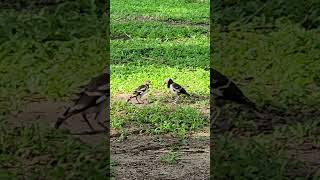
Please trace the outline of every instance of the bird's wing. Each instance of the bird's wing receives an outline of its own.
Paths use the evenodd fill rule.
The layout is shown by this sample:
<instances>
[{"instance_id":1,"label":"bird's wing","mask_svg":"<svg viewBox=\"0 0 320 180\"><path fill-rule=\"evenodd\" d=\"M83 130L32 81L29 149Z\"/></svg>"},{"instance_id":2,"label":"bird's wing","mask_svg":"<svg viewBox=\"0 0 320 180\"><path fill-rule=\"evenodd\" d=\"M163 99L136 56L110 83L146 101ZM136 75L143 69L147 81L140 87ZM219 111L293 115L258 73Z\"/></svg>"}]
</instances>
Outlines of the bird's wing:
<instances>
[{"instance_id":1,"label":"bird's wing","mask_svg":"<svg viewBox=\"0 0 320 180\"><path fill-rule=\"evenodd\" d=\"M172 85L173 91L178 92L183 88L178 84L176 83L172 83Z\"/></svg>"},{"instance_id":2,"label":"bird's wing","mask_svg":"<svg viewBox=\"0 0 320 180\"><path fill-rule=\"evenodd\" d=\"M97 90L104 91L109 90L110 89L110 85L108 84L102 84L104 85L99 85L101 86L97 87Z\"/></svg>"},{"instance_id":3,"label":"bird's wing","mask_svg":"<svg viewBox=\"0 0 320 180\"><path fill-rule=\"evenodd\" d=\"M107 96L102 96L100 97L96 100L96 104L99 104L106 100L107 100Z\"/></svg>"},{"instance_id":4,"label":"bird's wing","mask_svg":"<svg viewBox=\"0 0 320 180\"><path fill-rule=\"evenodd\" d=\"M226 76L219 72L211 68L211 75L210 90L211 96L212 94L215 99L221 99L233 101L242 104L246 104L255 108L255 104L248 99L243 93L236 85L236 84L226 77Z\"/></svg>"},{"instance_id":5,"label":"bird's wing","mask_svg":"<svg viewBox=\"0 0 320 180\"><path fill-rule=\"evenodd\" d=\"M143 85L139 86L136 90L135 88L134 94L138 95L141 94L142 94L148 90L148 87L146 85Z\"/></svg>"},{"instance_id":6,"label":"bird's wing","mask_svg":"<svg viewBox=\"0 0 320 180\"><path fill-rule=\"evenodd\" d=\"M87 109L95 106L101 102L106 96L110 95L110 90L109 86L108 79L110 75L106 73L104 73L100 75L91 79L91 81L86 85L81 87L83 87L83 88L78 97L75 101L74 105L70 108L69 113L74 113L81 112Z\"/></svg>"}]
</instances>

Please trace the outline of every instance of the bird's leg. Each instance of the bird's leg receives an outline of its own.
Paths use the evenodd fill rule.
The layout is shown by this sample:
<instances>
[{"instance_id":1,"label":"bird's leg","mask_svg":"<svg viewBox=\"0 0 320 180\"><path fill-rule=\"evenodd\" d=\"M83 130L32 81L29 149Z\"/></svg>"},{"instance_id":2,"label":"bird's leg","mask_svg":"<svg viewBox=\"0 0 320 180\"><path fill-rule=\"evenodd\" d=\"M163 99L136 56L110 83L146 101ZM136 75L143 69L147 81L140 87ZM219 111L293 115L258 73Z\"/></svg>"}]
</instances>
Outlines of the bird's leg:
<instances>
[{"instance_id":1,"label":"bird's leg","mask_svg":"<svg viewBox=\"0 0 320 180\"><path fill-rule=\"evenodd\" d=\"M86 114L84 113L82 113L82 116L85 121L93 133L93 131L96 131L94 129L87 118Z\"/></svg>"},{"instance_id":2,"label":"bird's leg","mask_svg":"<svg viewBox=\"0 0 320 180\"><path fill-rule=\"evenodd\" d=\"M178 94L174 101L174 104L176 104L180 96Z\"/></svg>"},{"instance_id":3,"label":"bird's leg","mask_svg":"<svg viewBox=\"0 0 320 180\"><path fill-rule=\"evenodd\" d=\"M99 120L102 119L97 117L99 116L101 112L97 112L95 116L95 120L96 118L97 120L97 123L107 131L110 130L106 127L108 126L106 126ZM97 119L97 118L98 118L99 119Z\"/></svg>"},{"instance_id":4,"label":"bird's leg","mask_svg":"<svg viewBox=\"0 0 320 180\"><path fill-rule=\"evenodd\" d=\"M54 129L58 129L61 125L66 119L65 117L59 117L56 122L54 127L56 128Z\"/></svg>"},{"instance_id":5,"label":"bird's leg","mask_svg":"<svg viewBox=\"0 0 320 180\"><path fill-rule=\"evenodd\" d=\"M139 98L142 103L143 105L144 103L144 102L141 95L140 97L139 95Z\"/></svg>"},{"instance_id":6,"label":"bird's leg","mask_svg":"<svg viewBox=\"0 0 320 180\"><path fill-rule=\"evenodd\" d=\"M136 95L136 99L138 103L139 105L140 103L137 96Z\"/></svg>"},{"instance_id":7,"label":"bird's leg","mask_svg":"<svg viewBox=\"0 0 320 180\"><path fill-rule=\"evenodd\" d=\"M104 131L108 131L109 130L102 122L98 121L98 124L106 130Z\"/></svg>"},{"instance_id":8,"label":"bird's leg","mask_svg":"<svg viewBox=\"0 0 320 180\"><path fill-rule=\"evenodd\" d=\"M262 113L256 110L253 110L256 116L262 119L265 119L266 118L265 114Z\"/></svg>"},{"instance_id":9,"label":"bird's leg","mask_svg":"<svg viewBox=\"0 0 320 180\"><path fill-rule=\"evenodd\" d=\"M213 112L211 116L211 127L214 127L215 123L219 116L221 112L221 109L217 107L213 107Z\"/></svg>"},{"instance_id":10,"label":"bird's leg","mask_svg":"<svg viewBox=\"0 0 320 180\"><path fill-rule=\"evenodd\" d=\"M143 101L140 95L139 98L138 98L142 105L143 104L145 103Z\"/></svg>"},{"instance_id":11,"label":"bird's leg","mask_svg":"<svg viewBox=\"0 0 320 180\"><path fill-rule=\"evenodd\" d=\"M137 96L135 96L136 100L138 103L139 104L141 104L141 102L139 101Z\"/></svg>"},{"instance_id":12,"label":"bird's leg","mask_svg":"<svg viewBox=\"0 0 320 180\"><path fill-rule=\"evenodd\" d=\"M110 128L110 120L108 116L109 110L110 109L106 108L108 103L108 101L104 101L106 102L101 103L98 108L98 111L96 112L95 119L100 126L103 127L105 132L109 132Z\"/></svg>"},{"instance_id":13,"label":"bird's leg","mask_svg":"<svg viewBox=\"0 0 320 180\"><path fill-rule=\"evenodd\" d=\"M64 122L70 117L73 115L72 113L66 116L63 115L62 117L58 117L58 118L54 126L57 130L63 123ZM65 112L64 114L66 114Z\"/></svg>"}]
</instances>

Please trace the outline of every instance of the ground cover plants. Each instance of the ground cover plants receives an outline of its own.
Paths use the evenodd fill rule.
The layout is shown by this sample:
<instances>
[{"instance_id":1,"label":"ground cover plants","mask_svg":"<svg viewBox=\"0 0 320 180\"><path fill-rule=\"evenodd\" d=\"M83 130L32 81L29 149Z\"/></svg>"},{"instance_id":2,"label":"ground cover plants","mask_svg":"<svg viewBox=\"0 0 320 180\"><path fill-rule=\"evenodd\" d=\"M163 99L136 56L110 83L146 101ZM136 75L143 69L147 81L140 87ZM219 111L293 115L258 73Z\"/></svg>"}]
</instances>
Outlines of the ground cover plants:
<instances>
[{"instance_id":1,"label":"ground cover plants","mask_svg":"<svg viewBox=\"0 0 320 180\"><path fill-rule=\"evenodd\" d=\"M230 122L235 126L226 132L217 133L211 136L213 144L211 148L213 153L211 157L211 174L214 179L236 178L243 179L319 179L319 165L316 161L319 157L319 125L320 121L318 111L320 98L319 89L319 45L318 21L315 16L319 7L316 1L303 2L299 1L248 1L244 2L232 1L225 1L214 5L212 33L212 40L215 44L211 62L215 68L234 80L249 98L254 102L271 117L267 122L273 128L264 130L257 127L261 120L243 109L240 114L236 113L239 107L230 105L219 122ZM306 9L311 5L312 9Z\"/></svg>"},{"instance_id":2,"label":"ground cover plants","mask_svg":"<svg viewBox=\"0 0 320 180\"><path fill-rule=\"evenodd\" d=\"M97 15L94 1L81 2L67 1L2 1L0 5L1 9L0 18L0 54L1 58L0 63L0 115L1 138L0 149L0 179L77 179L81 178L92 179L105 179L109 163L108 157L103 144L93 146L85 144L76 137L70 136L62 131L56 131L49 127L49 124L55 121L56 117L61 111L62 106L54 103L70 100L72 93L78 91L77 87L102 71L107 63L105 52L107 40L106 31L106 17ZM31 105L33 112L28 112L27 108L29 103L37 103Z\"/></svg>"},{"instance_id":3,"label":"ground cover plants","mask_svg":"<svg viewBox=\"0 0 320 180\"><path fill-rule=\"evenodd\" d=\"M177 167L186 166L182 169L195 168L190 172L194 172L193 177L208 177L209 162L205 160L197 160L204 166L202 175L195 171L201 167L196 167L190 162L192 157L188 157L183 148L192 148L190 135L194 133L207 132L207 144L201 148L208 148L209 104L209 1L179 1L175 0L165 1L144 1L111 1L111 124L114 131L118 133L123 141L122 143L112 141L112 155L115 159L117 172L119 178L128 176L150 178L179 178L188 177L187 172L175 172ZM145 97L145 104L135 104L134 101L127 103L127 99L135 88L142 84L146 79L151 81L150 90ZM165 78L171 78L176 82L184 87L191 96L180 98L177 104L173 103L174 96L170 94L164 82ZM133 145L137 149L147 145L147 149L135 154L129 151ZM120 157L128 154L133 154L125 161ZM134 161L138 166L133 165L132 171L127 165ZM180 146L176 151L170 151L170 146ZM204 158L208 156L208 151L204 153L197 153ZM174 139L178 140L169 146L165 145ZM150 166L160 167L156 170L150 170ZM136 142L132 137L139 138L141 142ZM168 168L167 172L163 172L162 168ZM145 172L144 174L135 173L140 171ZM164 136L172 136L166 140ZM150 142L160 142L154 145ZM142 163L141 158L147 159ZM126 171L120 170L126 167ZM161 176L161 172L167 174ZM194 142L195 145L200 143Z\"/></svg>"}]
</instances>

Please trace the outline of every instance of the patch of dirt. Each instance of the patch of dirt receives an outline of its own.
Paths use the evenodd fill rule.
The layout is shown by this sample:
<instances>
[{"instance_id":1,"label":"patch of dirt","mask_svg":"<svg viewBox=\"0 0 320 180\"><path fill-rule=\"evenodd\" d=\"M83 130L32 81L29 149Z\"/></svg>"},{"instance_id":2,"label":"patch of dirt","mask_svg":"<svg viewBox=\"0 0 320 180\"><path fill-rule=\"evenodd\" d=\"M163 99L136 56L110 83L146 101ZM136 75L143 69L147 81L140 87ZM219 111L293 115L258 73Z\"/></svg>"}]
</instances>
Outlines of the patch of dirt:
<instances>
[{"instance_id":1,"label":"patch of dirt","mask_svg":"<svg viewBox=\"0 0 320 180\"><path fill-rule=\"evenodd\" d=\"M186 143L182 144L178 139L169 135L159 136L148 136L139 131L134 130L129 132L124 140L120 142L119 133L111 129L111 152L112 160L115 164L114 169L117 179L209 179L209 151L209 132L194 133L189 135ZM26 105L22 112L15 116L9 116L9 125L14 126L30 123L36 123L43 127L51 127L55 123L57 118L65 109L68 104L61 102L55 102L44 101L40 102L33 102ZM60 128L67 129L74 133L79 133L90 130L82 119L81 115L77 115L69 118ZM78 138L85 143L95 145L102 143L106 135L102 134L84 135L71 135ZM178 156L176 164L169 164L162 161L161 157L169 153L174 148L178 148L177 152ZM102 128L93 121L91 121L95 129L100 129ZM35 163L42 162L39 158ZM92 116L89 116L89 121Z\"/></svg>"},{"instance_id":2,"label":"patch of dirt","mask_svg":"<svg viewBox=\"0 0 320 180\"><path fill-rule=\"evenodd\" d=\"M242 106L230 106L230 108L223 108L219 117L216 122L217 126L213 126L216 132L222 132L234 130L232 132L240 136L242 134L246 134L250 136L255 136L258 134L267 134L272 133L275 129L277 127L292 125L299 123L305 123L307 119L308 121L317 119L320 115L319 111L313 108L301 109L291 109L284 111L278 111L276 107L266 106L260 109L264 117L258 117L252 110L248 109L243 110ZM254 128L251 127L247 129L243 128L238 128L234 125L237 121L241 121L245 119L249 119L258 127Z\"/></svg>"},{"instance_id":3,"label":"patch of dirt","mask_svg":"<svg viewBox=\"0 0 320 180\"><path fill-rule=\"evenodd\" d=\"M184 179L209 179L210 161L209 154L210 150L209 145L209 130L202 132L190 132L187 136L186 143L181 143L178 138L169 135L155 136L149 136L142 133L142 131L132 125L127 124L125 127L126 133L123 141L120 140L121 133L111 130L111 158L115 165L113 166L116 179ZM178 149L177 152L178 155L176 164L165 163L162 158L167 155L173 148ZM126 101L130 95L124 94L118 94L117 96L110 98L114 101ZM136 103L136 99L132 99L131 103ZM147 96L142 99L149 101ZM158 97L161 94L157 94Z\"/></svg>"},{"instance_id":4,"label":"patch of dirt","mask_svg":"<svg viewBox=\"0 0 320 180\"><path fill-rule=\"evenodd\" d=\"M132 38L128 35L126 34L113 34L111 33L110 39L113 40L128 40Z\"/></svg>"},{"instance_id":5,"label":"patch of dirt","mask_svg":"<svg viewBox=\"0 0 320 180\"><path fill-rule=\"evenodd\" d=\"M283 126L294 125L298 123L305 123L311 120L317 120L319 116L319 112L311 108L308 110L289 110L285 112L280 112L264 109L267 114L267 119L262 119L251 115L251 121L253 118L253 122L257 127L255 128L251 127L238 127L234 125L237 118L240 119L239 116L230 116L230 114L223 113L226 116L221 116L216 124L219 127L213 127L212 136L212 142L214 142L214 137L221 133L228 132L232 132L232 134L240 139L248 139L253 137L265 134L270 134L274 133L276 128ZM302 175L309 176L313 174L320 169L320 145L316 142L309 139L309 137L305 137L302 143L294 142L290 142L296 139L290 139L289 143L289 138L279 139L274 139L280 143L285 149L289 159L296 160L304 163L304 167L297 169L293 172L289 173L294 176L297 175ZM317 137L320 133L320 132L313 132L313 136ZM246 114L246 118L250 118L250 114Z\"/></svg>"},{"instance_id":6,"label":"patch of dirt","mask_svg":"<svg viewBox=\"0 0 320 180\"><path fill-rule=\"evenodd\" d=\"M148 95L143 96L142 100L146 103L144 104L149 104L153 102L154 101L159 101L163 103L173 103L176 97L176 96L170 94L166 94L158 92L153 92L152 97L148 97ZM180 97L177 103L180 104L193 104L197 102L198 101L208 100L208 97L206 96L191 95L190 97L184 96L185 97ZM116 94L118 95L114 96L111 97L112 101L116 102L117 101L121 101L126 102L127 100L130 96L130 94ZM208 114L209 114L210 107L203 107L203 111ZM133 98L128 102L135 104L137 104L138 103L135 98ZM154 98L156 97L157 99Z\"/></svg>"},{"instance_id":7,"label":"patch of dirt","mask_svg":"<svg viewBox=\"0 0 320 180\"><path fill-rule=\"evenodd\" d=\"M147 16L137 16L133 17L128 17L124 19L118 19L118 21L125 21L123 22L133 21L150 22L155 21L165 23L169 25L176 26L187 26L198 27L209 28L209 20L208 18L208 23L200 22L192 22L184 20L170 19L162 19L157 17Z\"/></svg>"},{"instance_id":8,"label":"patch of dirt","mask_svg":"<svg viewBox=\"0 0 320 180\"><path fill-rule=\"evenodd\" d=\"M141 106L150 104L151 103L153 102L148 101L148 97L146 96L142 97L143 104L139 98L140 105L138 102L136 99L137 98L133 98L127 103L129 103ZM114 96L110 99L115 102L118 101L127 102L128 98L129 100L130 95L128 94L119 94L116 96Z\"/></svg>"},{"instance_id":9,"label":"patch of dirt","mask_svg":"<svg viewBox=\"0 0 320 180\"><path fill-rule=\"evenodd\" d=\"M209 28L209 20L208 18L208 23L198 22L196 23L183 20L167 19L168 20L163 20L163 22L165 22L171 25L176 26L187 26L200 27Z\"/></svg>"},{"instance_id":10,"label":"patch of dirt","mask_svg":"<svg viewBox=\"0 0 320 180\"><path fill-rule=\"evenodd\" d=\"M53 127L54 124L59 116L65 111L68 104L67 103L57 102L41 101L43 102L33 102L28 104L23 108L22 112L15 116L9 116L9 125L14 126L20 126L21 124L36 123L40 125L40 127ZM81 133L90 130L80 114L69 118L61 125L60 129L66 129L73 133ZM71 135L78 138L83 142L92 145L97 145L103 142L105 136L103 132L98 134L84 135ZM104 130L94 121L90 121L93 127L97 130ZM89 115L87 119L91 120L93 115Z\"/></svg>"},{"instance_id":11,"label":"patch of dirt","mask_svg":"<svg viewBox=\"0 0 320 180\"><path fill-rule=\"evenodd\" d=\"M113 102L118 101L127 101L127 99L131 96L127 94L116 94L118 95L114 96L111 97L111 101L115 101Z\"/></svg>"},{"instance_id":12,"label":"patch of dirt","mask_svg":"<svg viewBox=\"0 0 320 180\"><path fill-rule=\"evenodd\" d=\"M310 172L314 172L320 168L320 148L319 146L315 146L313 143L305 141L304 143L300 144L293 144L289 145L288 150L288 154L291 158L299 160L305 163L307 167L308 167Z\"/></svg>"},{"instance_id":13,"label":"patch of dirt","mask_svg":"<svg viewBox=\"0 0 320 180\"><path fill-rule=\"evenodd\" d=\"M172 137L168 135L160 136L149 136L142 134L130 134L123 142L116 138L111 138L111 159L115 162L114 169L116 179L181 179L209 179L210 160L209 155L210 150L209 147L209 132L201 132L192 135L187 139L187 143L181 143L178 138ZM178 156L176 164L171 164L161 161L162 157L170 152L172 148L176 148Z\"/></svg>"},{"instance_id":14,"label":"patch of dirt","mask_svg":"<svg viewBox=\"0 0 320 180\"><path fill-rule=\"evenodd\" d=\"M200 132L190 132L186 141L188 143L181 143L178 138L169 135L151 136L144 134L138 128L133 125L126 125L125 129L126 131L125 137L123 141L119 137L122 135L114 130L111 130L111 160L115 163L114 168L116 179L195 179L209 179L210 160L209 156L210 152L209 144L209 130ZM161 159L170 152L173 148L176 149L177 155L177 163L175 164L166 163ZM111 99L114 101L127 101L130 95L124 94L119 94ZM142 98L146 101L151 98L146 97ZM131 103L137 103L135 99L132 99ZM163 96L163 94L156 94L156 97Z\"/></svg>"}]
</instances>

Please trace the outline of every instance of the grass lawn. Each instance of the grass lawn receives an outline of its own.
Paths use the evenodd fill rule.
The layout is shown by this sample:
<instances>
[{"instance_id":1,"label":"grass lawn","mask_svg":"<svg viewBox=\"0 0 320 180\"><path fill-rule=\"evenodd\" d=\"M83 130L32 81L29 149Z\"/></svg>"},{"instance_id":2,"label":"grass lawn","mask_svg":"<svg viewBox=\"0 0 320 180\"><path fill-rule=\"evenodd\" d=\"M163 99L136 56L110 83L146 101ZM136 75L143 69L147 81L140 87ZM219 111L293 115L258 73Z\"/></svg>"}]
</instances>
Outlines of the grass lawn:
<instances>
[{"instance_id":1,"label":"grass lawn","mask_svg":"<svg viewBox=\"0 0 320 180\"><path fill-rule=\"evenodd\" d=\"M208 36L209 10L208 1L189 1L191 2L173 0L169 1L160 1L152 2L144 0L145 1L111 1L111 102L111 115L112 127L120 130L129 124L133 124L147 130L151 133L161 134L170 133L184 137L187 132L191 130L200 130L208 126L209 92L209 40ZM146 80L150 80L152 85L150 91L146 97L151 103L147 105L139 106L128 103L123 97L129 96L135 88L142 84ZM164 84L164 80L169 77L184 87L192 96L189 98L185 97L180 99L180 103L175 106L172 102L173 98ZM193 9L191 13L191 6Z\"/></svg>"},{"instance_id":2,"label":"grass lawn","mask_svg":"<svg viewBox=\"0 0 320 180\"><path fill-rule=\"evenodd\" d=\"M95 13L93 4L83 2L59 1L59 3L37 5L26 8L5 2L1 13L0 60L0 83L1 130L1 167L0 176L7 179L22 178L58 178L75 179L82 177L97 179L105 177L108 156L103 145L91 146L79 142L77 138L68 135L62 131L55 131L47 126L43 126L41 122L47 122L46 117L33 115L29 122L24 120L28 117L20 117L28 114L22 112L26 105L33 102L53 102L70 101L73 92L77 92L79 86L104 70L107 63L105 49L107 42L105 17L98 18ZM112 101L111 108L112 126L118 130L123 130L124 126L133 123L138 123L142 128L148 127L148 134L172 134L184 140L186 132L201 130L208 125L209 89L209 76L208 1L172 1L156 2L162 4L162 12L155 13L156 6L147 1L128 2L124 8L123 2L112 2L111 43L112 48L111 87L112 98L120 101ZM118 95L129 93L146 79L152 80L152 88L147 97L152 103L143 107L124 103ZM181 103L175 107L167 101L172 98L162 83L166 77L171 77L186 88L192 96L191 98L181 98ZM198 10L197 14L191 14L189 8L196 6ZM167 9L174 3L178 6L185 4L182 8ZM132 12L133 7L135 14L126 15L126 12ZM15 118L11 121L13 114L22 119Z\"/></svg>"},{"instance_id":3,"label":"grass lawn","mask_svg":"<svg viewBox=\"0 0 320 180\"><path fill-rule=\"evenodd\" d=\"M245 110L236 116L237 107L233 106L226 107L226 113L220 121L231 121L235 128L227 132L215 134L211 138L214 143L212 147L211 162L212 178L217 179L233 178L246 179L305 179L310 178L319 179L319 164L316 159L320 157L319 130L320 120L318 111L320 99L319 72L320 68L319 59L319 41L320 37L317 28L309 29L304 26L304 15L299 14L305 6L296 1L282 8L288 1L271 1L266 3L262 1L250 1L246 2L232 3L225 2L225 6L215 4L216 19L212 37L215 44L211 62L215 68L234 80L248 97L273 118L267 122L273 126L273 130L257 130L258 119ZM311 21L310 25L320 25L314 17L310 15ZM316 14L319 5L309 10ZM308 3L320 4L312 0ZM296 11L289 11L292 7ZM224 28L219 27L223 24Z\"/></svg>"},{"instance_id":4,"label":"grass lawn","mask_svg":"<svg viewBox=\"0 0 320 180\"><path fill-rule=\"evenodd\" d=\"M261 1L251 0L239 5L233 1L225 1L224 16L217 13L212 31L214 46L211 63L215 68L234 80L248 97L272 116L273 130L257 130L256 123L258 119L246 111L236 114L238 107L231 105L226 107L226 112L221 121L230 121L235 127L230 131L217 133L212 136L211 159L211 174L214 179L305 179L310 178L319 179L320 140L319 136L320 66L318 60L320 56L318 11L319 3L315 0L308 1L307 6L301 5L299 0L291 4L284 0L272 0L267 6ZM200 169L205 169L208 164L198 162L207 156L197 156L208 152L206 138L200 137L195 140L188 137L190 133L207 131L209 124L209 57L209 0L114 1L111 4L111 121L112 131L120 132L122 138L113 138L114 147L120 156L113 154L115 168L122 165L115 160L125 160L124 169L131 167L147 172L157 162L157 168L173 176L186 171L184 178L194 175L207 175ZM106 30L106 17L97 17L93 1L61 1L57 3L29 6L15 6L7 1L0 3L0 173L0 179L80 179L103 179L106 174L108 155L103 144L94 146L86 144L62 131L56 131L41 123L49 121L42 115L32 115L30 121L24 121L29 118L21 116L22 110L33 102L57 102L70 101L73 92L77 91L79 86L103 71L108 63L106 56L107 35ZM126 99L136 87L142 84L146 80L150 80L152 84L149 93L144 97L150 102L143 105L126 103ZM164 79L169 77L184 87L192 97L181 97L177 106L172 103L173 97L164 84ZM137 128L142 135L131 134L130 130ZM301 7L309 7L307 13ZM138 153L140 160L134 161ZM135 173L145 176L139 170ZM116 168L115 175L120 175ZM310 15L305 19L305 13ZM279 111L276 115L273 110Z\"/></svg>"},{"instance_id":5,"label":"grass lawn","mask_svg":"<svg viewBox=\"0 0 320 180\"><path fill-rule=\"evenodd\" d=\"M97 74L101 73L108 62L105 58L106 36L106 17L98 18L93 10L94 6L85 3L64 1L58 3L37 5L28 7L24 6L19 7L19 2L0 2L1 9L0 16L0 100L0 125L1 129L0 136L0 179L77 179L81 178L92 179L100 179L105 177L108 166L108 155L105 150L105 145L94 147L84 144L77 139L59 131L55 131L45 126L39 125L47 120L43 117L39 119L34 118L27 122L23 116L19 119L10 117L14 115L19 115L27 104L36 101L61 101L70 100L71 93L78 91L77 87ZM79 6L84 11L79 15ZM28 123L33 121L38 123Z\"/></svg>"},{"instance_id":6,"label":"grass lawn","mask_svg":"<svg viewBox=\"0 0 320 180\"><path fill-rule=\"evenodd\" d=\"M115 173L118 178L161 179L183 179L193 178L200 179L209 177L209 106L209 69L210 65L209 54L209 1L196 0L192 1L179 0L141 1L112 1L111 6L111 120L112 130L120 134L120 138L111 139L111 157L115 162ZM135 88L144 83L145 80L151 80L150 90L145 97L146 103L142 105L125 102ZM171 78L176 82L184 87L191 96L187 97L181 97L176 105L172 104L174 97L169 91L164 83L165 78ZM194 137L202 132L206 135L196 139L190 138L190 133Z\"/></svg>"}]
</instances>

